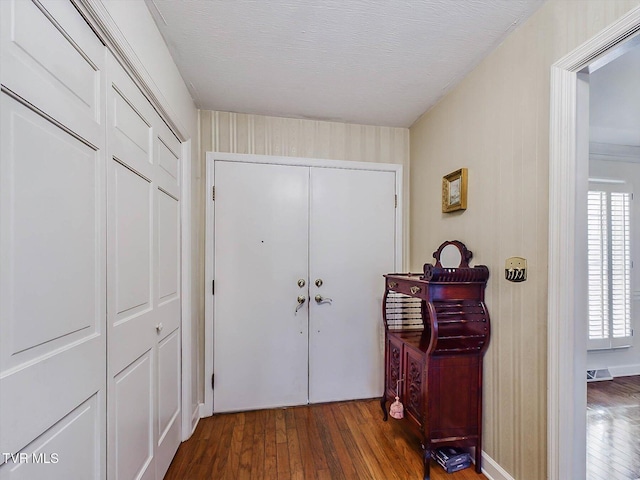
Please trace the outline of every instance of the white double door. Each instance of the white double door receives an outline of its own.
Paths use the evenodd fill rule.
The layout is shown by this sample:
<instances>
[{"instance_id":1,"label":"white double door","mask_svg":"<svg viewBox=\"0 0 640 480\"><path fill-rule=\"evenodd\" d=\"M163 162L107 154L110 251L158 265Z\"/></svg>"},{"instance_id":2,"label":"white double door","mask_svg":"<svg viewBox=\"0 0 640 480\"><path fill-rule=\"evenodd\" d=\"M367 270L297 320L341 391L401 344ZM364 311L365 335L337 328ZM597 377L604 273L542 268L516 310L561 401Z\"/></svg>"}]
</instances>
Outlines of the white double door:
<instances>
[{"instance_id":1,"label":"white double door","mask_svg":"<svg viewBox=\"0 0 640 480\"><path fill-rule=\"evenodd\" d=\"M379 396L382 391L383 353L380 313L384 272L396 271L396 171L317 167L216 160L214 168L215 192L214 411L219 412L304 404Z\"/></svg>"}]
</instances>

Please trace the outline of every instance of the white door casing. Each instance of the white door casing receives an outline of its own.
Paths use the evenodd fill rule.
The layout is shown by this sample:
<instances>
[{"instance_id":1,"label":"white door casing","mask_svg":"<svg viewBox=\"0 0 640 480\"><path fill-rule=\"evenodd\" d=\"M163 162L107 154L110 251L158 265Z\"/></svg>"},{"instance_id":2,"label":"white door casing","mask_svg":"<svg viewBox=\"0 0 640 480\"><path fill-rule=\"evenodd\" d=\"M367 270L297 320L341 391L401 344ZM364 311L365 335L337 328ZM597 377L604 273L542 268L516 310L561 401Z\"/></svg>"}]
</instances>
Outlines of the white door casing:
<instances>
[{"instance_id":1,"label":"white door casing","mask_svg":"<svg viewBox=\"0 0 640 480\"><path fill-rule=\"evenodd\" d=\"M580 115L584 115L586 85L580 72L607 62L611 57L612 50L624 42L637 41L640 28L640 8L636 8L551 66L551 90L549 194L548 354L548 479L555 480L585 477L586 451L585 382L587 333L585 324L579 321L581 291L586 273L575 252L582 255L584 246L578 235L586 236L586 231L578 233L582 223L577 217L578 194L583 187L577 183L588 179L588 165L583 156L585 142L588 142L588 133L581 128Z\"/></svg>"},{"instance_id":2,"label":"white door casing","mask_svg":"<svg viewBox=\"0 0 640 480\"><path fill-rule=\"evenodd\" d=\"M27 455L26 461L0 458L0 479L51 478L105 478L105 428L106 374L105 309L105 141L104 92L105 48L70 3L64 2L0 2L1 59L0 236L0 437L0 452Z\"/></svg>"},{"instance_id":3,"label":"white door casing","mask_svg":"<svg viewBox=\"0 0 640 480\"><path fill-rule=\"evenodd\" d=\"M114 57L109 55L107 93L108 152L107 248L108 331L108 470L110 478L162 478L180 442L180 228L180 144Z\"/></svg>"},{"instance_id":4,"label":"white door casing","mask_svg":"<svg viewBox=\"0 0 640 480\"><path fill-rule=\"evenodd\" d=\"M223 312L232 316L233 308L248 300L240 294L232 300L224 297L230 293L222 289L238 289L239 282L253 282L254 288L267 298L274 297L280 299L269 314L260 317L271 323L281 312L294 313L297 295L305 296L305 304L292 318L305 317L296 332L304 337L307 327L307 309L317 310L318 320L334 331L330 335L339 335L335 330L351 332L344 337L351 338L354 331L364 328L366 332L360 331L354 345L345 347L345 340L334 341L320 332L309 332L309 341L316 341L319 346L298 354L297 364L305 369L304 388L317 393L314 401L322 399L364 398L379 395L381 389L382 355L379 286L383 273L394 270L401 258L400 221L394 204L395 192L400 190L401 167L394 165L381 165L361 163L229 154L209 154L208 183L211 188L216 174L216 200L208 205L206 278L211 282L216 272L215 295L207 306L207 324L215 329L206 327L207 331L215 334L205 339L205 350L210 352L216 366L215 389L215 412L262 407L259 403L250 404L251 398L238 398L242 388L251 389L251 381L244 387L238 387L243 378L251 378L251 365L255 370L258 357L269 363L269 357L247 355L238 341L241 330L235 338L220 334L219 327L230 329L229 323L218 317L221 303L226 306ZM317 184L316 207L322 207L315 214L312 197L296 196L297 207L309 211L326 230L342 229L333 239L331 233L324 234L330 248L319 247L314 266L321 267L325 263L333 268L353 270L357 262L366 263L360 275L351 272L356 283L363 284L355 303L363 297L364 305L355 305L352 297L341 291L334 300L338 303L322 302L316 305L315 294L331 297L325 287L315 287L313 272L308 277L301 274L304 266L295 267L296 273L288 273L286 285L272 291L259 274L269 269L252 267L249 260L246 267L235 267L237 278L229 278L229 265L239 265L238 260L250 255L255 246L239 245L234 242L260 242L250 227L258 222L258 231L268 225L277 228L274 234L299 230L297 237L307 239L309 229L315 229L299 215L285 215L297 220L280 229L284 220L273 217L279 209L267 206L265 191L272 178L265 173L279 169L283 172L304 169ZM294 250L289 248L288 253L260 258L258 262L267 263L271 272L292 261ZM314 265L314 241L307 245L297 242L300 257ZM234 375L222 380L232 370L227 356L230 351L235 352L235 359L244 358L248 368L241 371L233 364ZM225 212L229 224L225 228L229 235L222 234L220 216L225 209L242 202L244 208ZM337 255L330 253L337 242L351 241L355 248ZM232 183L218 175L219 164L238 172ZM348 279L329 273L327 280L336 287L344 289ZM307 403L307 391L294 403L272 398L269 406ZM309 350L315 350L316 373L306 372ZM275 190L292 200L294 188L283 188L282 182ZM246 307L245 315L254 314L264 304L264 300ZM267 353L288 372L290 365L276 354ZM254 186L244 185L253 168L257 172ZM371 194L388 197L379 204L365 197ZM388 248L388 252L372 262L370 255L379 256L380 249ZM309 388L306 382L316 377L317 388ZM343 315L352 316L348 323L335 318ZM297 279L305 280L304 288L297 287ZM252 193L259 190L259 200L251 199ZM229 253L235 251L237 259L230 260ZM337 382L335 368L340 368L340 378ZM388 222L381 224L379 219L386 216ZM207 362L207 373L211 372L211 362ZM212 337L216 347L207 344ZM228 226L235 222L235 231ZM214 254L214 223L216 241ZM345 348L335 349L336 343ZM332 351L329 360L326 351ZM270 208L273 214L265 215ZM308 188L314 190L313 182ZM261 337L264 342L266 330Z\"/></svg>"}]
</instances>

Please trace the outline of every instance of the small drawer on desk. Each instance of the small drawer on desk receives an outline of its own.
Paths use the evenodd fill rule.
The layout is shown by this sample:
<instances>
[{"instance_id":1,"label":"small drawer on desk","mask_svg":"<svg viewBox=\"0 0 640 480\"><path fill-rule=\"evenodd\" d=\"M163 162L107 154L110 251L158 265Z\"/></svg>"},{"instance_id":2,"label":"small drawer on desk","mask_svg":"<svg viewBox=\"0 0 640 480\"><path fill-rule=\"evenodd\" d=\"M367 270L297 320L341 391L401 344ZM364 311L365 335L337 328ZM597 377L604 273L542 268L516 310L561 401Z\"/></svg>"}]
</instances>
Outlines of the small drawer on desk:
<instances>
[{"instance_id":1,"label":"small drawer on desk","mask_svg":"<svg viewBox=\"0 0 640 480\"><path fill-rule=\"evenodd\" d=\"M387 288L398 293L401 293L412 296L420 297L424 294L425 290L425 286L421 285L416 282L409 281L405 280L400 281L389 279L387 282Z\"/></svg>"}]
</instances>

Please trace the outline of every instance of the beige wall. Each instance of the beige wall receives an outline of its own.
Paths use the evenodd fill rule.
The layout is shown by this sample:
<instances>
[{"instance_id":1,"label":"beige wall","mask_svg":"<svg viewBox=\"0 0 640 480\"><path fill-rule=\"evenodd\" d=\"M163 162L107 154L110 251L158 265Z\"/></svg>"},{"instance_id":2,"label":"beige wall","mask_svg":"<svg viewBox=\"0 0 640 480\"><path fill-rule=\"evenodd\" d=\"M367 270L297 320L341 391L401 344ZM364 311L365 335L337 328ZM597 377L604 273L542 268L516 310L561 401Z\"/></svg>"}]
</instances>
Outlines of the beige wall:
<instances>
[{"instance_id":1,"label":"beige wall","mask_svg":"<svg viewBox=\"0 0 640 480\"><path fill-rule=\"evenodd\" d=\"M476 264L487 264L492 274L487 292L487 302L492 318L492 341L485 360L484 450L517 480L537 480L546 478L547 298L549 112L550 65L640 3L636 0L549 0L440 102L410 128L411 174L410 258L412 270L420 271L422 264L431 261L431 253L445 239L460 239L474 252ZM461 167L469 168L468 209L464 212L441 214L441 176ZM503 273L505 258L518 255L528 260L528 280L523 283L507 283Z\"/></svg>"},{"instance_id":2,"label":"beige wall","mask_svg":"<svg viewBox=\"0 0 640 480\"><path fill-rule=\"evenodd\" d=\"M381 127L330 122L239 114L226 112L200 111L200 131L199 160L194 172L193 214L197 230L194 239L194 250L201 261L196 263L198 284L193 287L194 293L200 292L198 303L198 318L204 320L204 246L205 234L204 230L205 168L205 155L206 151L282 156L287 156L367 162L403 164L405 209L405 232L408 232L409 166L409 129L403 128ZM202 323L198 329L201 341L200 349L201 355L199 365L203 366L204 327ZM408 254L408 234L405 234L405 259ZM201 384L198 389L202 400L204 388Z\"/></svg>"}]
</instances>

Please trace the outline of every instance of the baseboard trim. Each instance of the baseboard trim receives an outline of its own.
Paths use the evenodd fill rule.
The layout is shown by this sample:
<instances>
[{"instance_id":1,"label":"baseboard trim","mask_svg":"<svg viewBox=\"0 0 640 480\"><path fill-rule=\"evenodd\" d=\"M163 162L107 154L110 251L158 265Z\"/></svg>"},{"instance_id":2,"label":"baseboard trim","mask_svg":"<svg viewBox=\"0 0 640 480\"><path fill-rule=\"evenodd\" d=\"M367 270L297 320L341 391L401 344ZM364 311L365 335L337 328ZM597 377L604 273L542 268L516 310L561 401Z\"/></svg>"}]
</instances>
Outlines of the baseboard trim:
<instances>
[{"instance_id":1,"label":"baseboard trim","mask_svg":"<svg viewBox=\"0 0 640 480\"><path fill-rule=\"evenodd\" d=\"M212 413L207 407L205 403L200 403L199 406L199 418L204 418L212 415Z\"/></svg>"},{"instance_id":2,"label":"baseboard trim","mask_svg":"<svg viewBox=\"0 0 640 480\"><path fill-rule=\"evenodd\" d=\"M197 404L193 410L191 416L191 434L193 434L194 433L197 426L201 417L200 412L200 405L202 404Z\"/></svg>"},{"instance_id":3,"label":"baseboard trim","mask_svg":"<svg viewBox=\"0 0 640 480\"><path fill-rule=\"evenodd\" d=\"M614 378L616 377L631 376L640 375L640 365L625 365L623 366L609 367L609 371Z\"/></svg>"},{"instance_id":4,"label":"baseboard trim","mask_svg":"<svg viewBox=\"0 0 640 480\"><path fill-rule=\"evenodd\" d=\"M482 466L483 464L482 473L490 480L514 480L514 478L496 462L485 452L483 450L482 455Z\"/></svg>"}]
</instances>

